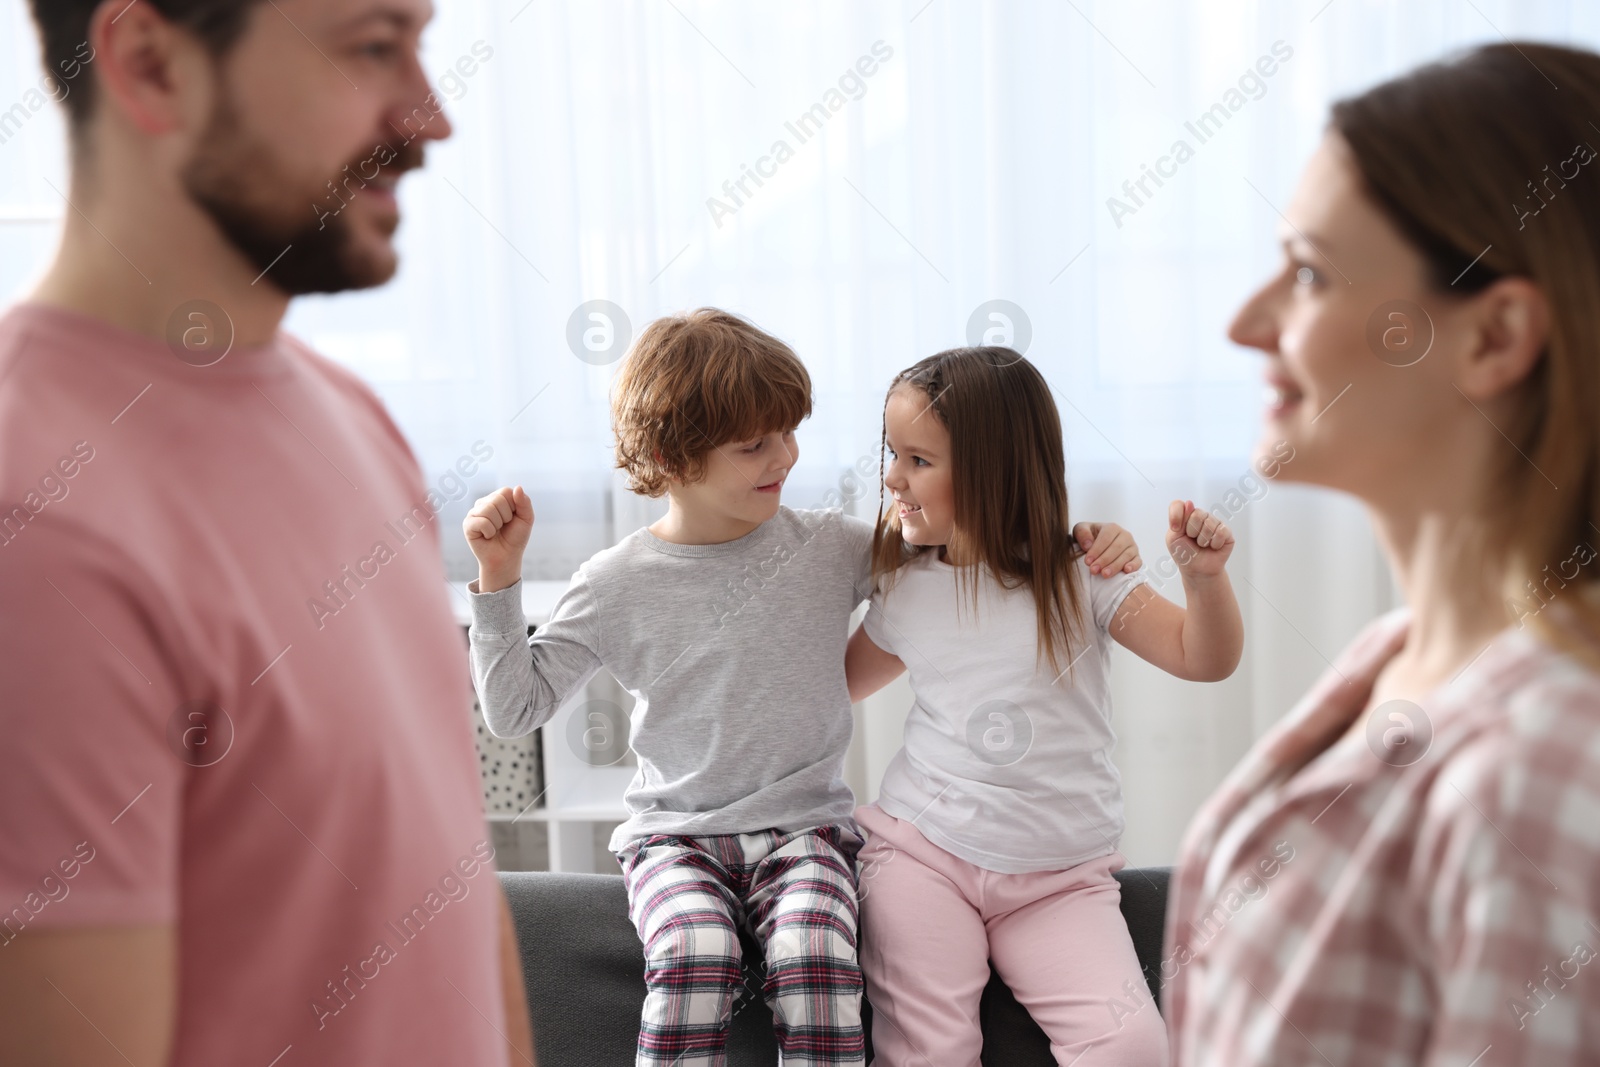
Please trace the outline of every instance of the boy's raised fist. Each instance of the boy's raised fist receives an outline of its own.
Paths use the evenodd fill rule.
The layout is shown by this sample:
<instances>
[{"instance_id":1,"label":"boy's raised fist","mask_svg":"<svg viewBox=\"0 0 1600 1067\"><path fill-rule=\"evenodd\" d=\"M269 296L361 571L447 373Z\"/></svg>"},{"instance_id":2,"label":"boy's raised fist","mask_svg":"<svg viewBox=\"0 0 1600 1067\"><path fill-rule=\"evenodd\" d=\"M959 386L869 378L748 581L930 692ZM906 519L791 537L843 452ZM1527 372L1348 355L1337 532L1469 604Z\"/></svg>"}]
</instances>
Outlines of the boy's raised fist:
<instances>
[{"instance_id":1,"label":"boy's raised fist","mask_svg":"<svg viewBox=\"0 0 1600 1067\"><path fill-rule=\"evenodd\" d=\"M463 522L463 531L470 549L480 564L479 591L486 593L510 586L520 579L522 557L531 535L534 517L531 500L520 485L515 487L504 487L477 500Z\"/></svg>"}]
</instances>

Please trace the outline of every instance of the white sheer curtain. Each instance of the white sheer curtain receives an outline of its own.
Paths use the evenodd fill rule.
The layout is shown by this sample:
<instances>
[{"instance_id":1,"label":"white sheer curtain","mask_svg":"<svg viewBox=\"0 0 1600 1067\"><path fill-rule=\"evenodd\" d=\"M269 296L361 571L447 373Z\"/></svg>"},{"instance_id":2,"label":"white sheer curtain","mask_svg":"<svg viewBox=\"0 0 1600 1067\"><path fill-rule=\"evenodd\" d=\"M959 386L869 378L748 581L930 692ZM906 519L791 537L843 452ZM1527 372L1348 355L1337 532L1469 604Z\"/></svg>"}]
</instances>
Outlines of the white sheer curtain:
<instances>
[{"instance_id":1,"label":"white sheer curtain","mask_svg":"<svg viewBox=\"0 0 1600 1067\"><path fill-rule=\"evenodd\" d=\"M1247 454L1258 428L1259 368L1222 336L1232 310L1274 263L1277 216L1335 98L1459 47L1509 36L1600 43L1600 8L1567 0L1043 2L924 0L759 5L678 0L500 0L441 4L427 50L457 131L404 186L401 276L378 292L297 301L288 326L371 381L411 440L431 483L460 498L444 514L447 567L465 578L470 558L453 532L471 497L504 482L528 485L539 513L528 576L564 579L580 561L650 519L660 505L630 497L611 468L605 394L617 364L568 346L569 323L582 303L609 300L637 331L657 314L711 303L742 313L793 344L813 372L817 404L786 499L793 507L820 504L862 457L875 464L883 386L897 369L968 338L969 321L986 301L1009 300L1027 321L1028 353L1056 387L1066 428L1074 511L1132 527L1152 564L1161 557L1164 503L1177 495L1208 505L1234 501L1240 546L1231 565L1248 624L1247 658L1233 679L1211 687L1177 683L1118 651L1114 677L1128 818L1124 849L1134 863L1169 861L1187 817L1259 732L1284 712L1362 623L1393 603L1393 591L1360 509L1328 494L1250 481ZM65 187L58 115L29 104L37 60L23 0L0 0L0 294L20 293L49 253ZM865 707L850 774L865 800L894 749L909 696L896 688ZM481 440L494 458L464 486L449 471ZM872 515L876 485L853 507Z\"/></svg>"}]
</instances>

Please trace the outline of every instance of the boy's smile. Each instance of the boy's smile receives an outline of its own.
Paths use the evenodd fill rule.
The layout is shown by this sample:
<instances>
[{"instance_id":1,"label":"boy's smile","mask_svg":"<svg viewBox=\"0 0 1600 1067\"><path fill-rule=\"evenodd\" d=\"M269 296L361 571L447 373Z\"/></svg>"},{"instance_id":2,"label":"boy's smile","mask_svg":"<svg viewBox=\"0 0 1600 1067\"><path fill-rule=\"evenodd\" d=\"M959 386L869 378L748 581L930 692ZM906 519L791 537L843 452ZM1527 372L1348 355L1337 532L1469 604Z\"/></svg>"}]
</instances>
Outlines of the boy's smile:
<instances>
[{"instance_id":1,"label":"boy's smile","mask_svg":"<svg viewBox=\"0 0 1600 1067\"><path fill-rule=\"evenodd\" d=\"M722 443L707 453L703 477L690 484L673 478L669 486L670 508L668 516L649 527L652 532L666 540L694 544L716 544L740 538L777 514L783 486L799 455L793 428L746 441Z\"/></svg>"}]
</instances>

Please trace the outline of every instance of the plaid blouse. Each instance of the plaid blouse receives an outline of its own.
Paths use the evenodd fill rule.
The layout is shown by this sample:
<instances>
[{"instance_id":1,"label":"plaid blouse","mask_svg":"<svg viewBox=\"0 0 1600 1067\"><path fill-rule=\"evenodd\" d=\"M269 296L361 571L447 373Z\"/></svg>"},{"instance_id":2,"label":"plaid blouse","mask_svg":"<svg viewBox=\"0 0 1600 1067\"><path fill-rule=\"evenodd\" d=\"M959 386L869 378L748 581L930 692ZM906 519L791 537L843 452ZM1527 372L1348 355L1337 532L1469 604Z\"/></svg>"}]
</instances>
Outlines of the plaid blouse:
<instances>
[{"instance_id":1,"label":"plaid blouse","mask_svg":"<svg viewBox=\"0 0 1600 1067\"><path fill-rule=\"evenodd\" d=\"M1486 1067L1600 1065L1600 676L1521 628L1500 633L1457 677L1415 704L1397 700L1374 708L1365 730L1346 731L1366 707L1377 671L1403 646L1410 616L1403 609L1371 623L1283 721L1259 741L1199 812L1184 837L1169 906L1162 977L1173 1062L1180 1067L1273 1065Z\"/></svg>"}]
</instances>

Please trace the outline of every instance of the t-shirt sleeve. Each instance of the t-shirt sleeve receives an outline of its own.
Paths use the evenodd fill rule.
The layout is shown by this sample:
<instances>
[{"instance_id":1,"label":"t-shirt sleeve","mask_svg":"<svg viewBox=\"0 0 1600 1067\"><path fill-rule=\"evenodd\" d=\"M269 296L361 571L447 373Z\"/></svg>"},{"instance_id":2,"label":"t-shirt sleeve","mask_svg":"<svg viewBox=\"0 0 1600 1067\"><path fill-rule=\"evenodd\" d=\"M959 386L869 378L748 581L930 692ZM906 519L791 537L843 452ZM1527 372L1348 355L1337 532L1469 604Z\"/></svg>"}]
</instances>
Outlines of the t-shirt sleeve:
<instances>
[{"instance_id":1,"label":"t-shirt sleeve","mask_svg":"<svg viewBox=\"0 0 1600 1067\"><path fill-rule=\"evenodd\" d=\"M599 598L586 566L581 567L553 608L551 618L529 638L521 602L522 583L488 594L469 591L473 617L469 632L471 669L487 726L498 737L524 736L548 721L571 695L583 687L601 668L601 627Z\"/></svg>"},{"instance_id":2,"label":"t-shirt sleeve","mask_svg":"<svg viewBox=\"0 0 1600 1067\"><path fill-rule=\"evenodd\" d=\"M1121 573L1111 576L1093 575L1080 557L1076 564L1080 578L1086 585L1096 629L1107 632L1116 613L1124 599L1139 585L1147 581L1145 570L1141 568L1131 573Z\"/></svg>"},{"instance_id":3,"label":"t-shirt sleeve","mask_svg":"<svg viewBox=\"0 0 1600 1067\"><path fill-rule=\"evenodd\" d=\"M868 636L881 650L900 656L899 643L896 638L896 628L887 616L887 601L886 594L880 591L873 594L861 625Z\"/></svg>"},{"instance_id":4,"label":"t-shirt sleeve","mask_svg":"<svg viewBox=\"0 0 1600 1067\"><path fill-rule=\"evenodd\" d=\"M846 551L852 570L852 581L857 595L856 604L871 595L871 552L874 528L871 522L841 512L841 522Z\"/></svg>"},{"instance_id":5,"label":"t-shirt sleeve","mask_svg":"<svg viewBox=\"0 0 1600 1067\"><path fill-rule=\"evenodd\" d=\"M30 928L171 923L177 919L181 805L188 764L172 741L175 721L188 703L213 697L193 678L185 685L184 644L161 597L131 558L86 533L46 520L34 523L0 550L0 674L6 689L0 703L0 810L5 812L0 874L0 946Z\"/></svg>"}]
</instances>

